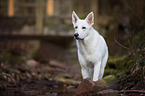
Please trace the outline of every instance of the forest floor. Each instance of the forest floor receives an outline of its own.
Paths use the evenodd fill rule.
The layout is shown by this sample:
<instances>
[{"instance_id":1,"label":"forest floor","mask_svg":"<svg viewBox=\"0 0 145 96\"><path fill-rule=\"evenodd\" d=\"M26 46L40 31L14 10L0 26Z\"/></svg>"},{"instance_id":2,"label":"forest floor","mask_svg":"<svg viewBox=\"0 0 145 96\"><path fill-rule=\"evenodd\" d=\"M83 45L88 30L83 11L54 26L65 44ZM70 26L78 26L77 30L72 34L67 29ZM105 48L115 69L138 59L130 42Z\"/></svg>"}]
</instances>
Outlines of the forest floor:
<instances>
[{"instance_id":1,"label":"forest floor","mask_svg":"<svg viewBox=\"0 0 145 96\"><path fill-rule=\"evenodd\" d=\"M2 62L0 69L1 67L0 82L0 96L75 96L75 90L79 84L81 82L78 80L74 80L71 74L67 69L66 71L66 66L62 63L55 61L51 61L49 65L39 64L37 61L33 60L29 60L24 64L23 64L20 66L17 65L17 66L10 65L6 66L8 64L3 64Z\"/></svg>"},{"instance_id":2,"label":"forest floor","mask_svg":"<svg viewBox=\"0 0 145 96\"><path fill-rule=\"evenodd\" d=\"M14 65L9 65L1 63L0 85L0 96L77 96L126 96L143 96L145 95L145 91L140 89L140 90L131 89L125 90L119 90L117 89L119 84L118 85L116 80L114 76L112 75L107 76L101 80L97 81L99 82L94 82L88 79L82 81L80 76L77 76L79 77L73 75L70 70L71 68L67 70L66 69L66 65L61 62L60 62L53 60L47 65L41 64L36 61L31 59L31 60L26 61L26 63L21 65L22 66ZM131 82L127 83L130 84L130 83Z\"/></svg>"}]
</instances>

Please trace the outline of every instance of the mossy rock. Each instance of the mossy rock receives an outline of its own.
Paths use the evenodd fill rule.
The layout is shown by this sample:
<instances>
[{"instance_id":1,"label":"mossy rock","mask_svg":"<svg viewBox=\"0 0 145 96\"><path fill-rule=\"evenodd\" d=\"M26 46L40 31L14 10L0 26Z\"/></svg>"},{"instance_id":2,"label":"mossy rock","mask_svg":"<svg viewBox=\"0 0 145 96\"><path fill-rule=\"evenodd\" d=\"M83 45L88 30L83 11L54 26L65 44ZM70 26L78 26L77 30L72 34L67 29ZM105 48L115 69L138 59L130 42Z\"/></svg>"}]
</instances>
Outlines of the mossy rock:
<instances>
[{"instance_id":1,"label":"mossy rock","mask_svg":"<svg viewBox=\"0 0 145 96\"><path fill-rule=\"evenodd\" d=\"M119 57L111 57L109 58L107 67L113 67L114 69L118 69L119 70L124 69L128 60L128 57L126 56L123 56Z\"/></svg>"}]
</instances>

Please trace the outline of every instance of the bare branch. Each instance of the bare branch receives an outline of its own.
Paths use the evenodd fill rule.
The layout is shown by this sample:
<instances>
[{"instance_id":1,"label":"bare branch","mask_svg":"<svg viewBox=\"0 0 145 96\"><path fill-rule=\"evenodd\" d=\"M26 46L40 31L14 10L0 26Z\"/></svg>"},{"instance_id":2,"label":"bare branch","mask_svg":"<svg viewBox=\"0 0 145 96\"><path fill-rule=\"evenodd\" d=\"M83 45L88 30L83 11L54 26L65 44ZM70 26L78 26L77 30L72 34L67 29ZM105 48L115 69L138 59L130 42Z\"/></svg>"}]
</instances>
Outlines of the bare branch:
<instances>
[{"instance_id":1,"label":"bare branch","mask_svg":"<svg viewBox=\"0 0 145 96\"><path fill-rule=\"evenodd\" d=\"M119 46L120 46L126 49L130 50L131 49L119 43L116 39L115 37L114 40Z\"/></svg>"}]
</instances>

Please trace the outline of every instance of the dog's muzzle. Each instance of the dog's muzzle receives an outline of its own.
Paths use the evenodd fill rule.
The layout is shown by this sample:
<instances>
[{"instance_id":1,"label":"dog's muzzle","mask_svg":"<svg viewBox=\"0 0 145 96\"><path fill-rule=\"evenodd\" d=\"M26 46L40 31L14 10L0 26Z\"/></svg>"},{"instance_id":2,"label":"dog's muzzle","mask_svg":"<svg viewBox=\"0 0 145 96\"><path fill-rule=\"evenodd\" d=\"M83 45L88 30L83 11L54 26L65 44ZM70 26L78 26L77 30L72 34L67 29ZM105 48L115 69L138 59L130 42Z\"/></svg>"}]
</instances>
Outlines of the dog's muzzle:
<instances>
[{"instance_id":1,"label":"dog's muzzle","mask_svg":"<svg viewBox=\"0 0 145 96\"><path fill-rule=\"evenodd\" d=\"M79 34L77 33L74 34L75 39L80 40L84 40L81 38L79 38Z\"/></svg>"},{"instance_id":2,"label":"dog's muzzle","mask_svg":"<svg viewBox=\"0 0 145 96\"><path fill-rule=\"evenodd\" d=\"M75 39L79 40L77 39L79 39L79 34L77 33L74 34Z\"/></svg>"}]
</instances>

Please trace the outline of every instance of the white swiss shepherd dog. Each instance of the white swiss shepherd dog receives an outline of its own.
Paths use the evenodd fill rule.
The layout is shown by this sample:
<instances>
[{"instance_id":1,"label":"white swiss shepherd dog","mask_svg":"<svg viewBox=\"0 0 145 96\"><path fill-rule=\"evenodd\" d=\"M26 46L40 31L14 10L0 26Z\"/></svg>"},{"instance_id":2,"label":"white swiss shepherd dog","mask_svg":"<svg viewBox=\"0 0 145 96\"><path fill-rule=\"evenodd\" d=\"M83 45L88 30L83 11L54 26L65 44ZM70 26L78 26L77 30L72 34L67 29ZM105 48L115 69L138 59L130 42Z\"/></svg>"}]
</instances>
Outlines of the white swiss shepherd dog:
<instances>
[{"instance_id":1,"label":"white swiss shepherd dog","mask_svg":"<svg viewBox=\"0 0 145 96\"><path fill-rule=\"evenodd\" d=\"M102 78L103 76L105 67L107 62L108 56L108 48L106 43L104 39L92 26L94 23L94 16L93 12L90 12L86 18L84 20L80 19L79 18L73 10L72 17L72 21L75 31L74 37L75 37L77 45L78 51L78 56L79 62L81 66L81 70L83 78L84 79L89 78L94 81L96 81Z\"/></svg>"}]
</instances>

